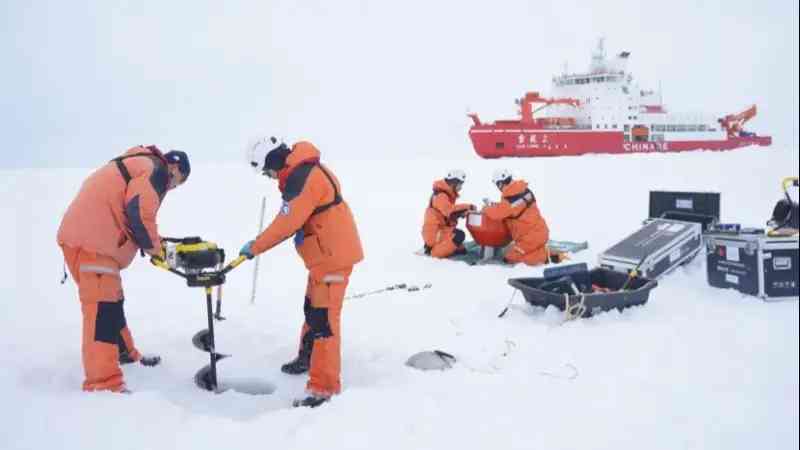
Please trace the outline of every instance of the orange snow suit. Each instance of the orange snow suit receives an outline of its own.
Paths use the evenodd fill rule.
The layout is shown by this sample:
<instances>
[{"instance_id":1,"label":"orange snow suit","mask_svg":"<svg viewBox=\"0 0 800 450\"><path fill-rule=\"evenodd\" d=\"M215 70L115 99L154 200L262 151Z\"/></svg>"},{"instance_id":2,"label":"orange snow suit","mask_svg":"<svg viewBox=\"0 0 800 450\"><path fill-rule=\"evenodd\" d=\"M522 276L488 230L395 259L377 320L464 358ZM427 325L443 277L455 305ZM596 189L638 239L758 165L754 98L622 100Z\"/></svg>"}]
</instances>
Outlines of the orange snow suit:
<instances>
[{"instance_id":1,"label":"orange snow suit","mask_svg":"<svg viewBox=\"0 0 800 450\"><path fill-rule=\"evenodd\" d=\"M307 390L314 395L329 396L339 393L341 389L340 374L341 359L340 348L340 320L343 300L353 266L364 258L359 235L352 212L342 196L339 181L328 168L319 162L320 152L310 142L297 142L286 160L286 167L279 172L279 188L282 193L283 205L271 224L260 234L252 246L253 255L263 253L295 234L296 249L309 272L305 296L304 311L305 320L301 330L300 352L310 352L311 358Z\"/></svg>"},{"instance_id":2,"label":"orange snow suit","mask_svg":"<svg viewBox=\"0 0 800 450\"><path fill-rule=\"evenodd\" d=\"M504 221L511 234L513 241L505 252L504 259L510 263L516 263L523 262L529 265L545 264L548 260L548 251L546 245L549 239L549 229L538 208L534 194L529 190L526 182L522 180L516 180L503 187L501 202L484 208L484 213L492 219Z\"/></svg>"},{"instance_id":3,"label":"orange snow suit","mask_svg":"<svg viewBox=\"0 0 800 450\"><path fill-rule=\"evenodd\" d=\"M85 374L83 389L87 391L98 390L120 391L125 387L118 361L120 351L127 352L133 360L138 361L142 357L135 346L124 316L123 304L124 296L119 272L129 265L139 248L152 252L161 247L156 221L156 214L170 181L167 162L157 147L132 147L123 155L97 170L87 178L63 217L56 239L62 250L66 264L77 286L83 316L82 335L82 358Z\"/></svg>"},{"instance_id":4,"label":"orange snow suit","mask_svg":"<svg viewBox=\"0 0 800 450\"><path fill-rule=\"evenodd\" d=\"M437 180L433 185L433 192L425 212L422 234L427 253L436 258L446 258L452 255L463 243L465 236L464 232L456 229L458 218L474 207L469 204L455 204L458 195L445 180Z\"/></svg>"}]
</instances>

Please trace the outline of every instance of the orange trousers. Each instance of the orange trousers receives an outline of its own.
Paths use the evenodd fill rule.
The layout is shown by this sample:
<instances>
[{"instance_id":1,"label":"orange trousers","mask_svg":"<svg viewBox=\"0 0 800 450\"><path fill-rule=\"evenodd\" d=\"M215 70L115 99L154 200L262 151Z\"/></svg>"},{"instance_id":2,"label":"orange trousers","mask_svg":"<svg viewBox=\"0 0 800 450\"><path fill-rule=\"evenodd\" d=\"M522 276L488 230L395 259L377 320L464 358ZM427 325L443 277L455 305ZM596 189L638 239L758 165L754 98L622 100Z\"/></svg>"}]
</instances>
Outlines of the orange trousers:
<instances>
[{"instance_id":1,"label":"orange trousers","mask_svg":"<svg viewBox=\"0 0 800 450\"><path fill-rule=\"evenodd\" d=\"M514 264L522 262L528 265L533 266L548 263L548 250L546 245L542 245L534 247L515 242L510 246L509 246L504 255L504 259L508 262Z\"/></svg>"},{"instance_id":2,"label":"orange trousers","mask_svg":"<svg viewBox=\"0 0 800 450\"><path fill-rule=\"evenodd\" d=\"M465 238L464 232L453 227L444 231L436 243L431 247L430 256L437 258L447 258L454 254L462 245Z\"/></svg>"},{"instance_id":3,"label":"orange trousers","mask_svg":"<svg viewBox=\"0 0 800 450\"><path fill-rule=\"evenodd\" d=\"M352 270L352 266L345 269L323 273L317 273L313 269L309 274L306 291L304 307L305 320L302 327L300 341L300 355L310 353L309 379L306 388L310 394L327 397L337 394L341 391L340 373L341 369L341 338L340 333L341 313L345 293Z\"/></svg>"},{"instance_id":4,"label":"orange trousers","mask_svg":"<svg viewBox=\"0 0 800 450\"><path fill-rule=\"evenodd\" d=\"M126 324L123 307L124 298L119 271L115 262L110 258L80 249L62 246L65 261L72 277L78 286L82 315L82 359L85 375L82 387L84 391L107 390L118 392L125 388L122 371L119 366L119 353L121 347L135 362L142 357L135 347L131 333Z\"/></svg>"}]
</instances>

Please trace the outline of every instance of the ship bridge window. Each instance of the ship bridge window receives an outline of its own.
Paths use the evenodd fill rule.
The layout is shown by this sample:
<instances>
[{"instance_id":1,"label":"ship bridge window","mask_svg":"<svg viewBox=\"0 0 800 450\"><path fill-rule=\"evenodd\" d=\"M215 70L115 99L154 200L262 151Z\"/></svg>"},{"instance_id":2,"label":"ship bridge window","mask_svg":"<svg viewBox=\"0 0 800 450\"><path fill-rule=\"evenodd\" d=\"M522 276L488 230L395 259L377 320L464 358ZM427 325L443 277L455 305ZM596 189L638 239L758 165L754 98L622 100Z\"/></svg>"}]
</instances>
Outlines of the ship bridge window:
<instances>
[{"instance_id":1,"label":"ship bridge window","mask_svg":"<svg viewBox=\"0 0 800 450\"><path fill-rule=\"evenodd\" d=\"M706 131L706 125L702 124L700 125L698 125L698 131L702 132L705 131Z\"/></svg>"},{"instance_id":2,"label":"ship bridge window","mask_svg":"<svg viewBox=\"0 0 800 450\"><path fill-rule=\"evenodd\" d=\"M624 126L624 131L626 132L630 130L630 125L626 124Z\"/></svg>"},{"instance_id":3,"label":"ship bridge window","mask_svg":"<svg viewBox=\"0 0 800 450\"><path fill-rule=\"evenodd\" d=\"M696 132L697 130L697 125L689 125L687 128L688 131L691 132Z\"/></svg>"}]
</instances>

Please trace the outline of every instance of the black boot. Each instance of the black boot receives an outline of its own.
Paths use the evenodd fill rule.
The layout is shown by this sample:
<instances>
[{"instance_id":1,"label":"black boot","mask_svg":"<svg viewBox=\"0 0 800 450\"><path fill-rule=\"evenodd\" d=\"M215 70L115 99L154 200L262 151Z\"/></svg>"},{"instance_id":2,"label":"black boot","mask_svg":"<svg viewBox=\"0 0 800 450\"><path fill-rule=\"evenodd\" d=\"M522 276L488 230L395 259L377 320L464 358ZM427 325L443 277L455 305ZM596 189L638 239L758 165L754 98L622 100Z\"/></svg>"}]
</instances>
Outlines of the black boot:
<instances>
[{"instance_id":1,"label":"black boot","mask_svg":"<svg viewBox=\"0 0 800 450\"><path fill-rule=\"evenodd\" d=\"M139 361L139 363L145 366L149 367L153 367L159 365L161 361L161 357L157 355L143 355ZM135 362L130 356L128 352L119 352L119 364L124 365L129 364Z\"/></svg>"},{"instance_id":2,"label":"black boot","mask_svg":"<svg viewBox=\"0 0 800 450\"><path fill-rule=\"evenodd\" d=\"M143 355L139 361L141 365L149 367L153 367L159 365L161 361L161 357L157 355Z\"/></svg>"},{"instance_id":3,"label":"black boot","mask_svg":"<svg viewBox=\"0 0 800 450\"><path fill-rule=\"evenodd\" d=\"M281 371L285 373L293 375L297 375L306 373L309 369L310 365L310 359L304 355L298 355L295 359L281 366Z\"/></svg>"},{"instance_id":4,"label":"black boot","mask_svg":"<svg viewBox=\"0 0 800 450\"><path fill-rule=\"evenodd\" d=\"M293 401L293 407L305 407L314 408L330 400L330 397L325 397L310 395L303 399L298 399Z\"/></svg>"}]
</instances>

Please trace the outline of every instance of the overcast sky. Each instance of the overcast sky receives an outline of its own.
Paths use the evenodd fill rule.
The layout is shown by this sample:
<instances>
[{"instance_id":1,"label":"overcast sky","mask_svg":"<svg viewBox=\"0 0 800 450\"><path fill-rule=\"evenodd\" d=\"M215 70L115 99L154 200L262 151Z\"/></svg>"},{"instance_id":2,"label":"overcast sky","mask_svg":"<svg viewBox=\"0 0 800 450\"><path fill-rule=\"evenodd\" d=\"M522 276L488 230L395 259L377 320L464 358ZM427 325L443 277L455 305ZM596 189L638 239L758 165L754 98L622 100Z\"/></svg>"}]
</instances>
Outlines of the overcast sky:
<instances>
[{"instance_id":1,"label":"overcast sky","mask_svg":"<svg viewBox=\"0 0 800 450\"><path fill-rule=\"evenodd\" d=\"M466 110L476 111L485 119L512 118L515 110L513 100L528 90L549 91L551 78L568 60L570 71L585 70L597 38L604 35L609 55L625 50L632 52L628 68L645 88L663 86L665 104L673 111L737 112L756 102L760 113L748 128L774 136L775 146L798 148L798 4L797 0L735 1L553 1L425 1L373 2L347 0L319 1L46 1L0 0L0 107L0 133L3 138L0 167L91 167L106 161L135 144L151 144L188 151L195 161L241 160L246 141L263 132L313 140L327 154L342 157L394 158L439 155L448 158L471 155Z\"/></svg>"}]
</instances>

